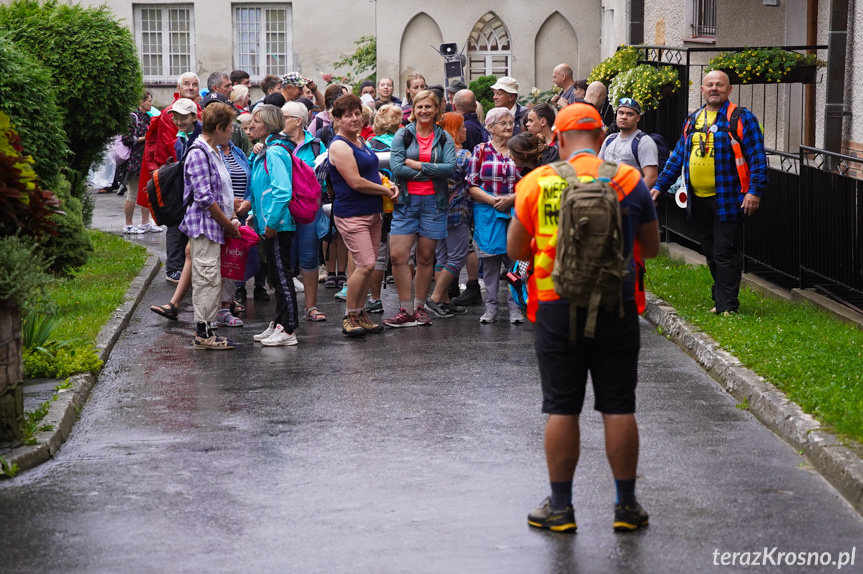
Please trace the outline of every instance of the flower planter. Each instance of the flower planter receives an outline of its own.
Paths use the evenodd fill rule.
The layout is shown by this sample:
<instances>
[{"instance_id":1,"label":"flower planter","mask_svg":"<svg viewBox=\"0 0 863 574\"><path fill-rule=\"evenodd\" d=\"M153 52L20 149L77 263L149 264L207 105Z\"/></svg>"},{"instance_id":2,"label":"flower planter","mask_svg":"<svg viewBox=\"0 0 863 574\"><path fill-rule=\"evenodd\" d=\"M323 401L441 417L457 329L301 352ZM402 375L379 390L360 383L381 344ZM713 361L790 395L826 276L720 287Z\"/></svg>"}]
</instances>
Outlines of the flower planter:
<instances>
[{"instance_id":1,"label":"flower planter","mask_svg":"<svg viewBox=\"0 0 863 574\"><path fill-rule=\"evenodd\" d=\"M817 73L817 65L806 65L792 68L782 79L777 82L768 82L765 76L757 76L750 78L748 82L743 82L735 71L730 69L722 69L728 76L732 85L772 84L777 83L802 83L807 84L815 82Z\"/></svg>"},{"instance_id":2,"label":"flower planter","mask_svg":"<svg viewBox=\"0 0 863 574\"><path fill-rule=\"evenodd\" d=\"M22 382L23 378L21 334L21 317L19 308L10 301L3 299L0 303L0 445L14 443L20 441L24 415Z\"/></svg>"},{"instance_id":3,"label":"flower planter","mask_svg":"<svg viewBox=\"0 0 863 574\"><path fill-rule=\"evenodd\" d=\"M669 83L662 86L660 90L661 97L669 97L674 95L675 91L675 87L673 83Z\"/></svg>"}]
</instances>

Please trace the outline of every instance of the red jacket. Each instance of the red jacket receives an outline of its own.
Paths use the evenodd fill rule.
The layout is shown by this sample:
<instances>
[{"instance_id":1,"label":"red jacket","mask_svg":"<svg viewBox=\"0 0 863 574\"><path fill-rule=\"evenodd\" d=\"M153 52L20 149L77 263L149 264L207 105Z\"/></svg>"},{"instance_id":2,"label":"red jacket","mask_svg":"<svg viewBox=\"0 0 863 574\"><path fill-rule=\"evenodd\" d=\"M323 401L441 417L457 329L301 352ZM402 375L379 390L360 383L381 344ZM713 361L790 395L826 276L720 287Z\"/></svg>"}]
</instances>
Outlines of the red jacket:
<instances>
[{"instance_id":1,"label":"red jacket","mask_svg":"<svg viewBox=\"0 0 863 574\"><path fill-rule=\"evenodd\" d=\"M174 103L162 110L161 115L153 119L147 132L139 183L137 204L145 207L149 207L148 201L146 197L146 187L151 178L151 173L171 161L176 161L175 152L175 145L177 129L169 113ZM202 113L202 108L198 105L197 115L200 120ZM174 93L174 101L180 98L180 94Z\"/></svg>"}]
</instances>

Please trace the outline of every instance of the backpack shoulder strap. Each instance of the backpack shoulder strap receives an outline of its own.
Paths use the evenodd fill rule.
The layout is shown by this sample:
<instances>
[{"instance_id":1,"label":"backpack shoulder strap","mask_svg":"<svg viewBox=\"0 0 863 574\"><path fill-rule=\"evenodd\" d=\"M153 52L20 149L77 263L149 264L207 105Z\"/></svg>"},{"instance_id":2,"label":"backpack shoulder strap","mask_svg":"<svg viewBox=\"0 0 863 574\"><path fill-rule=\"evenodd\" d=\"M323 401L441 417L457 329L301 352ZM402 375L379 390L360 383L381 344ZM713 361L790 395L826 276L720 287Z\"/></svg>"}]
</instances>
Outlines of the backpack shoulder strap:
<instances>
[{"instance_id":1,"label":"backpack shoulder strap","mask_svg":"<svg viewBox=\"0 0 863 574\"><path fill-rule=\"evenodd\" d=\"M612 144L611 143L618 137L619 133L620 132L615 132L609 135L608 135L605 141L606 145Z\"/></svg>"},{"instance_id":2,"label":"backpack shoulder strap","mask_svg":"<svg viewBox=\"0 0 863 574\"><path fill-rule=\"evenodd\" d=\"M740 120L740 116L745 108L737 106L733 103L729 102L729 105L727 109L727 115L729 123L729 132L738 142L742 142L743 136Z\"/></svg>"},{"instance_id":3,"label":"backpack shoulder strap","mask_svg":"<svg viewBox=\"0 0 863 574\"><path fill-rule=\"evenodd\" d=\"M316 157L320 155L321 153L322 147L322 143L320 139L318 138L314 138L311 143L312 149L315 156Z\"/></svg>"},{"instance_id":4,"label":"backpack shoulder strap","mask_svg":"<svg viewBox=\"0 0 863 574\"><path fill-rule=\"evenodd\" d=\"M645 135L643 132L641 132L632 138L631 147L631 151L634 159L640 171L641 167L638 155L638 151L641 138Z\"/></svg>"},{"instance_id":5,"label":"backpack shoulder strap","mask_svg":"<svg viewBox=\"0 0 863 574\"><path fill-rule=\"evenodd\" d=\"M577 171L575 169L568 161L560 161L549 164L549 165L558 176L567 181L568 185L573 187L577 186L579 183Z\"/></svg>"},{"instance_id":6,"label":"backpack shoulder strap","mask_svg":"<svg viewBox=\"0 0 863 574\"><path fill-rule=\"evenodd\" d=\"M619 164L609 161L605 161L599 165L597 173L597 179L605 181L611 182L617 173L619 169Z\"/></svg>"}]
</instances>

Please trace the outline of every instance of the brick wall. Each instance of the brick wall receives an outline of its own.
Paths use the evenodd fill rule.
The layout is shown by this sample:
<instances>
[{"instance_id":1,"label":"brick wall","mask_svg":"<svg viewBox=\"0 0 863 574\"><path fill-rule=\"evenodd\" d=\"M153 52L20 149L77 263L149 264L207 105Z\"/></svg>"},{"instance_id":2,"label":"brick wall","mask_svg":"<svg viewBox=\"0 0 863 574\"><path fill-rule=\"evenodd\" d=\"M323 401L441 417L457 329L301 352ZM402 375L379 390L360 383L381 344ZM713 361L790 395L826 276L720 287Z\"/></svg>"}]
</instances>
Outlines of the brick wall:
<instances>
[{"instance_id":1,"label":"brick wall","mask_svg":"<svg viewBox=\"0 0 863 574\"><path fill-rule=\"evenodd\" d=\"M848 173L849 176L859 179L863 179L863 143L843 139L842 143L841 154L850 156L861 159L861 163L853 163Z\"/></svg>"}]
</instances>

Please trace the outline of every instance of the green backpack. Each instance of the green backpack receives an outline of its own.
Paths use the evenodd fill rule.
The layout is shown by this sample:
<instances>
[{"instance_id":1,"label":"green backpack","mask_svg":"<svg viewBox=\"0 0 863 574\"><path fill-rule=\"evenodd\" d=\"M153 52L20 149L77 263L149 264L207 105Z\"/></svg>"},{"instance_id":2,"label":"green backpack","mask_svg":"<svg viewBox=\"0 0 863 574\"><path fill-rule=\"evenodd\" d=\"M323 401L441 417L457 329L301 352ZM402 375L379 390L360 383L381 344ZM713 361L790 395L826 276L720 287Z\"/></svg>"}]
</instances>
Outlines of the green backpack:
<instances>
[{"instance_id":1,"label":"green backpack","mask_svg":"<svg viewBox=\"0 0 863 574\"><path fill-rule=\"evenodd\" d=\"M570 341L576 343L576 328L577 308L586 307L588 313L584 331L585 338L594 338L599 308L610 311L617 307L621 318L624 313L623 306L622 287L629 274L631 256L624 258L623 216L627 214L626 208L621 208L617 193L610 183L618 170L618 164L605 161L598 167L598 178L581 179L570 162L555 162L550 165L568 185L560 195L557 244L552 277L556 293L570 302Z\"/></svg>"}]
</instances>

